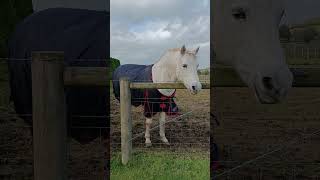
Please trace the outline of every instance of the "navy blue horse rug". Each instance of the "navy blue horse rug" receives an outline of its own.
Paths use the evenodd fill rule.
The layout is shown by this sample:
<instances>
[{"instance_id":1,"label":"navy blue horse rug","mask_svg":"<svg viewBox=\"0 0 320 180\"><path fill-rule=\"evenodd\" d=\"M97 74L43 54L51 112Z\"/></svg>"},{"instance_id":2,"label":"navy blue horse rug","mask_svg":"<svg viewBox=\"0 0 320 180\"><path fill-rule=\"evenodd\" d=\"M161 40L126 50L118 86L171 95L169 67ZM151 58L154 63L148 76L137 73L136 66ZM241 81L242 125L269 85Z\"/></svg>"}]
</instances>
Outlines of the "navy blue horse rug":
<instances>
[{"instance_id":1,"label":"navy blue horse rug","mask_svg":"<svg viewBox=\"0 0 320 180\"><path fill-rule=\"evenodd\" d=\"M23 116L32 114L31 64L31 60L21 61L15 59L30 59L32 51L64 51L65 66L92 67L107 67L106 59L109 55L108 35L109 33L109 13L102 11L98 11L63 8L54 8L37 12L29 16L17 25L15 32L12 35L9 42L9 59L8 64L10 81L11 95L16 111L28 124L32 125L32 116ZM90 142L101 134L100 129L95 127L105 128L109 126L107 119L109 91L106 82L106 87L93 87L89 86L73 87L65 87L68 118L68 133L77 140L84 143Z\"/></svg>"},{"instance_id":2,"label":"navy blue horse rug","mask_svg":"<svg viewBox=\"0 0 320 180\"><path fill-rule=\"evenodd\" d=\"M178 115L178 108L174 100L175 92L170 96L166 96L162 94L156 89L131 89L131 105L137 106L144 105L144 117L150 118L159 112L166 112L166 114L170 116L173 115ZM131 82L153 82L152 77L152 65L142 65L129 64L125 65L120 65L113 73L112 77L113 87L113 91L116 99L120 101L120 87L119 80L123 77L128 77Z\"/></svg>"}]
</instances>

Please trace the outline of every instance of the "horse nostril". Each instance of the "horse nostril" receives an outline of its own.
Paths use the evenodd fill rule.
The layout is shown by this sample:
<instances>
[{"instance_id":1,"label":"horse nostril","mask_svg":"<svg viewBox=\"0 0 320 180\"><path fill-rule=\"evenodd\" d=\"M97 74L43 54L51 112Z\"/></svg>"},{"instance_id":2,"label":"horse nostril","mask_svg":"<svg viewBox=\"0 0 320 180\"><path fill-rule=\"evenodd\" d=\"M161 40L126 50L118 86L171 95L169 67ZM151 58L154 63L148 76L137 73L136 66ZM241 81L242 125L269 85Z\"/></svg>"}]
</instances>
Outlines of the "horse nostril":
<instances>
[{"instance_id":1,"label":"horse nostril","mask_svg":"<svg viewBox=\"0 0 320 180\"><path fill-rule=\"evenodd\" d=\"M194 86L191 87L193 88L191 89L196 90L196 87Z\"/></svg>"},{"instance_id":2,"label":"horse nostril","mask_svg":"<svg viewBox=\"0 0 320 180\"><path fill-rule=\"evenodd\" d=\"M263 80L263 84L266 89L271 90L275 87L274 86L272 82L272 78L270 77L263 77L262 82Z\"/></svg>"}]
</instances>

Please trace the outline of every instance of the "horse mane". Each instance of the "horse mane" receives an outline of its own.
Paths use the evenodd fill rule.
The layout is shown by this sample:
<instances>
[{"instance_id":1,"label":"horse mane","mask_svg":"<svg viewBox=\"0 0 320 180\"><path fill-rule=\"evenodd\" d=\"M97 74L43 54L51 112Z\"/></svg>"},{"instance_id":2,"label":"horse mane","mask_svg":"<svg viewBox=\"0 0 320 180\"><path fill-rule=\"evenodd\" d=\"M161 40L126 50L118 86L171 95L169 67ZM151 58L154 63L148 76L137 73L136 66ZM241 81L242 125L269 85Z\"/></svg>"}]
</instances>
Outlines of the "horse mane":
<instances>
[{"instance_id":1,"label":"horse mane","mask_svg":"<svg viewBox=\"0 0 320 180\"><path fill-rule=\"evenodd\" d=\"M182 49L180 48L172 48L167 51L175 51L173 52L179 51ZM186 50L186 52L185 53L190 55L194 55L195 57L195 53L192 51Z\"/></svg>"},{"instance_id":2,"label":"horse mane","mask_svg":"<svg viewBox=\"0 0 320 180\"><path fill-rule=\"evenodd\" d=\"M181 50L181 48L172 48L170 49L169 49L163 53L160 57L154 64L158 63L162 58L164 55L165 55L169 52L177 52ZM185 54L186 52L186 54L195 56L195 53L192 51L186 50Z\"/></svg>"}]
</instances>

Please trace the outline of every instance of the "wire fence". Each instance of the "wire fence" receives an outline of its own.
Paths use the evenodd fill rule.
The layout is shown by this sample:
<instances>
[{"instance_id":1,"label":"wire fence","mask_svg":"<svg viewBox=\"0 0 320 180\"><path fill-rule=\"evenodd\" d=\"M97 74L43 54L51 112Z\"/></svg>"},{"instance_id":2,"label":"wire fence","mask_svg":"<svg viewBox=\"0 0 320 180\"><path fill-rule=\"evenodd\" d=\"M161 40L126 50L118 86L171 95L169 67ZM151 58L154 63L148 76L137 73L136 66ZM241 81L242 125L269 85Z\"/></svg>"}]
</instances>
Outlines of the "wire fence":
<instances>
[{"instance_id":1,"label":"wire fence","mask_svg":"<svg viewBox=\"0 0 320 180\"><path fill-rule=\"evenodd\" d=\"M159 114L157 114L152 118L153 120L152 125L150 130L152 146L147 148L145 141L145 125L146 119L144 116L144 110L143 105L145 102L145 98L132 98L132 102L143 104L139 107L133 107L131 114L132 120L132 128L133 132L131 140L133 144L133 151L145 152L150 151L168 151L173 154L190 153L196 152L198 153L209 154L210 111L209 113L210 106L209 100L210 98L210 90L201 90L199 94L192 96L186 89L178 89L176 92L176 97L173 101L178 107L180 115L172 116L166 116L165 129L165 133L170 145L162 142L159 133ZM120 116L119 112L120 106L119 102L115 99L114 95L111 91L110 97L111 95L111 136L112 152L119 152L121 145L120 120ZM152 100L153 105L164 103L162 99L158 97L154 98L148 96L148 100ZM206 79L200 79L201 82L206 82ZM166 107L171 106L167 102Z\"/></svg>"},{"instance_id":2,"label":"wire fence","mask_svg":"<svg viewBox=\"0 0 320 180\"><path fill-rule=\"evenodd\" d=\"M17 179L25 179L23 180L33 179L33 175L34 171L33 166L33 145L32 126L23 119L27 118L31 119L32 114L20 114L16 113L13 102L10 99L10 92L8 62L22 62L31 63L31 59L0 58L0 71L1 75L0 82L0 161L0 179L6 180ZM71 134L79 134L87 132L95 137L93 140L82 144L73 138L68 138L67 141L67 173L68 179L96 179L99 177L104 178L108 172L109 150L110 141L109 137L110 129L108 122L109 116L95 116L74 114L70 114L69 120L71 120L69 125ZM100 124L96 126L92 125L89 126L85 124L72 125L72 120L81 118L91 122L100 121L105 118L105 125ZM77 59L72 62L90 62L97 61L105 62L105 59Z\"/></svg>"},{"instance_id":3,"label":"wire fence","mask_svg":"<svg viewBox=\"0 0 320 180\"><path fill-rule=\"evenodd\" d=\"M247 88L214 88L214 100L215 114L220 121L221 125L214 128L213 137L214 141L219 147L218 153L212 155L220 156L216 168L212 170L212 179L279 179L319 179L320 175L319 151L320 147L318 141L320 140L319 119L320 115L316 107L319 107L319 101L315 101L320 98L319 88L295 88L289 96L287 103L280 105L268 106L258 104Z\"/></svg>"},{"instance_id":4,"label":"wire fence","mask_svg":"<svg viewBox=\"0 0 320 180\"><path fill-rule=\"evenodd\" d=\"M237 90L231 95L224 89L224 94L220 91L215 94L223 99L216 100L223 109L218 117L222 123L222 129L216 128L214 133L215 139L220 149L221 161L218 162L220 167L215 173L216 178L236 179L240 175L253 179L284 178L300 179L305 178L318 179L320 175L318 145L319 138L317 130L320 126L317 113L320 100L314 97L320 97L319 90L309 88L309 92L297 90L287 105L289 109L285 110L288 114L272 118L264 118L273 111L265 107L261 108L263 115L253 115L247 112L258 112L252 105L258 106L249 96L243 95L243 90ZM151 134L152 148L145 147L144 128L145 120L142 107L133 108L132 112L133 126L133 141L134 149L141 151L169 151L173 153L192 152L209 153L210 117L210 90L204 90L192 98L186 90L177 90L177 103L182 113L187 115L177 119L169 118L166 125L166 135L171 145L169 146L160 141L158 125L158 115L154 119ZM32 167L32 136L30 128L21 118L32 114L16 114L12 104L9 100L9 87L8 78L0 78L0 122L1 130L0 139L1 143L0 164L5 169L0 171L0 179L18 179L22 177L26 179L32 179L33 172ZM110 90L111 120L111 128L95 126L71 127L78 130L87 129L99 129L99 137L90 143L85 145L80 144L72 139L68 139L69 177L80 179L86 179L96 176L104 171L105 165L106 150L111 142L112 151L118 151L120 147L120 126L119 103L113 96L112 90ZM109 118L105 116L81 116L73 115L73 117L88 118ZM16 59L16 61L31 61L28 59ZM284 111L283 106L273 108ZM208 82L209 76L205 80L201 78L201 82ZM4 66L0 66L6 74L7 70ZM109 130L111 134L111 139L107 139ZM295 141L296 137L300 141Z\"/></svg>"},{"instance_id":5,"label":"wire fence","mask_svg":"<svg viewBox=\"0 0 320 180\"><path fill-rule=\"evenodd\" d=\"M0 171L0 179L33 179L33 140L31 131L33 127L25 121L24 118L31 118L33 114L17 114L13 104L10 100L10 92L8 70L7 62L20 62L28 64L32 61L31 59L15 58L0 58L0 71L1 75L0 82L0 126L1 130L0 139L1 143L0 164L4 169ZM118 148L120 145L118 139L120 135L119 126L108 127L107 122L105 126L80 125L78 126L70 125L70 131L80 133L87 131L96 133L98 137L87 144L81 144L73 138L68 138L68 178L81 179L89 179L99 177L103 177L109 169L106 157L108 157L108 147L113 147ZM158 127L154 127L151 137L153 145L152 150L168 150L172 152L207 152L208 156L209 146L209 119L207 113L209 117L209 91L198 96L201 100L195 108L208 107L206 111L197 112L196 116L193 113L176 121L167 120L166 135L171 145L167 146L159 141ZM134 121L138 128L134 128L135 139L133 139L136 148L142 150L150 150L150 148L145 148L143 132L144 132L143 124L145 119L141 117L141 107L135 109L133 113L137 115ZM74 119L84 118L89 121L99 119L111 119L111 125L119 123L119 111L118 102L111 100L111 112L110 116L96 116L72 114L69 118ZM178 106L185 112L189 111L190 105L194 105L191 101L184 103L182 99L189 100L186 90L182 94L177 96ZM106 59L75 59L67 62L106 62ZM200 82L209 82L209 76L202 76ZM157 126L157 121L155 118L153 126ZM112 132L112 139L108 136ZM111 89L109 94L112 96Z\"/></svg>"},{"instance_id":6,"label":"wire fence","mask_svg":"<svg viewBox=\"0 0 320 180\"><path fill-rule=\"evenodd\" d=\"M320 58L320 47L318 46L309 46L305 44L283 44L284 51L287 58L287 59L291 60L289 59L309 60L319 60Z\"/></svg>"}]
</instances>

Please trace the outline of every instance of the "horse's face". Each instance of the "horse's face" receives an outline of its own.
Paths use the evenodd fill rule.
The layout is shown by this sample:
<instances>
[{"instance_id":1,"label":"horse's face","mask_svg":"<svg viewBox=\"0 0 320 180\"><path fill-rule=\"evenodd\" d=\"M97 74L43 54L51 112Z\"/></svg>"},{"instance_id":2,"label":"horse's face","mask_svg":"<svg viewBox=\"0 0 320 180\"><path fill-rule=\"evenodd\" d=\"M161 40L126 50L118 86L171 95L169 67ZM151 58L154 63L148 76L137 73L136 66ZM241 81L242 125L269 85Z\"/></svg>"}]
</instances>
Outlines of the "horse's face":
<instances>
[{"instance_id":1,"label":"horse's face","mask_svg":"<svg viewBox=\"0 0 320 180\"><path fill-rule=\"evenodd\" d=\"M286 63L280 43L278 29L280 22L284 12L284 3L280 0L213 0L213 42L214 50L217 56L217 60L225 64L233 66L246 84L254 90L257 97L261 103L276 103L282 100L286 95L292 84L293 77Z\"/></svg>"},{"instance_id":2,"label":"horse's face","mask_svg":"<svg viewBox=\"0 0 320 180\"><path fill-rule=\"evenodd\" d=\"M186 50L185 46L183 46L180 51L179 59L177 62L176 71L178 80L184 83L185 87L193 94L197 93L201 90L202 86L199 80L198 74L198 70L199 64L197 60L196 54L198 53L199 47L195 50L190 51Z\"/></svg>"}]
</instances>

